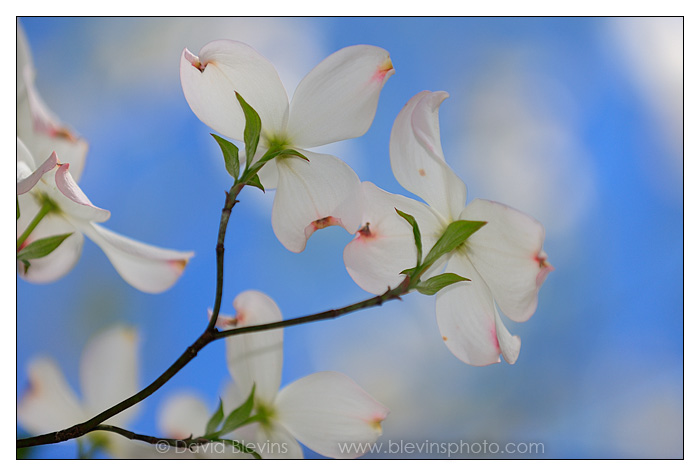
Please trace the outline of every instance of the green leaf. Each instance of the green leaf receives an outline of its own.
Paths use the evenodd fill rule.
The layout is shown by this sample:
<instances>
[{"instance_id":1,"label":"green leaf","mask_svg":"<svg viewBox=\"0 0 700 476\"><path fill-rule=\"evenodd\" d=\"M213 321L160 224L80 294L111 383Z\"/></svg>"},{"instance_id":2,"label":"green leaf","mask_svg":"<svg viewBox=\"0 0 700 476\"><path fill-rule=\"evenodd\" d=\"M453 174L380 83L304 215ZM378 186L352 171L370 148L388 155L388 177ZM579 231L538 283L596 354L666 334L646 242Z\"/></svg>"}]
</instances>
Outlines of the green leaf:
<instances>
[{"instance_id":1,"label":"green leaf","mask_svg":"<svg viewBox=\"0 0 700 476\"><path fill-rule=\"evenodd\" d=\"M56 249L64 240L73 233L66 233L68 234L56 235L36 240L20 250L17 254L17 260L23 260L21 261L40 258L46 256Z\"/></svg>"},{"instance_id":2,"label":"green leaf","mask_svg":"<svg viewBox=\"0 0 700 476\"><path fill-rule=\"evenodd\" d=\"M305 159L308 163L309 159L298 151L293 149L274 149L272 150L268 150L263 156L255 165L260 164L260 167L270 160L278 157L283 155L294 156Z\"/></svg>"},{"instance_id":3,"label":"green leaf","mask_svg":"<svg viewBox=\"0 0 700 476\"><path fill-rule=\"evenodd\" d=\"M406 269L400 272L399 274L405 275L409 275L409 276L416 271L417 267L413 267L413 268Z\"/></svg>"},{"instance_id":4,"label":"green leaf","mask_svg":"<svg viewBox=\"0 0 700 476\"><path fill-rule=\"evenodd\" d=\"M224 415L223 407L223 403L220 398L220 403L217 410L212 416L207 423L206 427L205 434L209 434L215 432L217 428L223 419Z\"/></svg>"},{"instance_id":5,"label":"green leaf","mask_svg":"<svg viewBox=\"0 0 700 476\"><path fill-rule=\"evenodd\" d=\"M396 212L403 218L412 226L415 244L417 249L417 263L416 267L420 267L422 258L422 243L420 230L417 222L413 216L409 214L403 212L395 208Z\"/></svg>"},{"instance_id":6,"label":"green leaf","mask_svg":"<svg viewBox=\"0 0 700 476\"><path fill-rule=\"evenodd\" d=\"M249 418L254 406L255 385L254 385L248 398L242 405L235 409L229 414L220 430L216 434L217 436L226 434L240 427Z\"/></svg>"},{"instance_id":7,"label":"green leaf","mask_svg":"<svg viewBox=\"0 0 700 476\"><path fill-rule=\"evenodd\" d=\"M246 168L248 168L252 162L254 156L259 142L261 130L261 120L258 114L242 97L237 91L236 96L244 112L246 123L244 131L244 140L246 151Z\"/></svg>"},{"instance_id":8,"label":"green leaf","mask_svg":"<svg viewBox=\"0 0 700 476\"><path fill-rule=\"evenodd\" d=\"M16 215L16 219L17 221L20 217L20 210L18 198L17 196L17 202Z\"/></svg>"},{"instance_id":9,"label":"green leaf","mask_svg":"<svg viewBox=\"0 0 700 476\"><path fill-rule=\"evenodd\" d=\"M451 252L463 243L475 232L487 223L480 221L474 221L458 220L450 224L442 235L431 249L425 259L423 267L427 268L444 255Z\"/></svg>"},{"instance_id":10,"label":"green leaf","mask_svg":"<svg viewBox=\"0 0 700 476\"><path fill-rule=\"evenodd\" d=\"M239 158L239 149L234 144L214 134L211 134L217 142L221 149L224 157L226 169L231 176L235 179L237 179L240 171Z\"/></svg>"},{"instance_id":11,"label":"green leaf","mask_svg":"<svg viewBox=\"0 0 700 476\"><path fill-rule=\"evenodd\" d=\"M271 149L266 152L261 159L256 162L254 166L250 169L252 173L256 173L269 161L280 156L286 155L287 156L294 156L302 159L308 162L309 160L308 158L299 152L293 149Z\"/></svg>"},{"instance_id":12,"label":"green leaf","mask_svg":"<svg viewBox=\"0 0 700 476\"><path fill-rule=\"evenodd\" d=\"M255 174L246 182L247 184L255 187L260 189L261 191L265 192L265 190L257 174Z\"/></svg>"},{"instance_id":13,"label":"green leaf","mask_svg":"<svg viewBox=\"0 0 700 476\"><path fill-rule=\"evenodd\" d=\"M419 282L414 288L422 294L429 295L433 295L445 287L452 284L463 281L470 281L470 279L462 277L453 273L444 273L433 277L423 282Z\"/></svg>"}]
</instances>

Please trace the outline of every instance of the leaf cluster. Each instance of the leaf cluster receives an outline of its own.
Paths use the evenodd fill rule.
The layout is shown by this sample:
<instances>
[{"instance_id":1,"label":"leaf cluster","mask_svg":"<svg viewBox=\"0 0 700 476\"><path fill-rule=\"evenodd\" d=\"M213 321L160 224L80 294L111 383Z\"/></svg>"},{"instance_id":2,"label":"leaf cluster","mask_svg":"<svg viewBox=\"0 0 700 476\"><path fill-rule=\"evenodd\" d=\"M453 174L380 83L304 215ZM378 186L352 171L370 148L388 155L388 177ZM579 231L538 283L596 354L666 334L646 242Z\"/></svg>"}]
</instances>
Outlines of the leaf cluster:
<instances>
[{"instance_id":1,"label":"leaf cluster","mask_svg":"<svg viewBox=\"0 0 700 476\"><path fill-rule=\"evenodd\" d=\"M470 281L470 279L451 273L443 273L423 281L420 280L421 276L443 256L452 252L465 243L468 238L487 223L482 221L476 221L458 220L451 223L429 251L424 260L422 259L423 251L420 228L415 218L411 215L396 209L397 213L411 225L417 252L417 259L416 266L400 272L410 277L411 281L410 287L426 295L433 295L447 286L462 281Z\"/></svg>"}]
</instances>

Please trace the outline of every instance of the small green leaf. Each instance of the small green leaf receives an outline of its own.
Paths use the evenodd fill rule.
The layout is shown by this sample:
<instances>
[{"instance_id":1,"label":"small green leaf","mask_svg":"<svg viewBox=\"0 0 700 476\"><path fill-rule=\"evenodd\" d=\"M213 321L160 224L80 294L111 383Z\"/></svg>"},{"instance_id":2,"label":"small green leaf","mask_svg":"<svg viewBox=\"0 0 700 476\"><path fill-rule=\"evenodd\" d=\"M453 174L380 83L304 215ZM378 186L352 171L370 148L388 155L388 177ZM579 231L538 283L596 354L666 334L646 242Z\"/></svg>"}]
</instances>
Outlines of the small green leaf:
<instances>
[{"instance_id":1,"label":"small green leaf","mask_svg":"<svg viewBox=\"0 0 700 476\"><path fill-rule=\"evenodd\" d=\"M221 149L224 157L226 169L231 176L235 179L237 179L240 171L239 158L239 149L234 144L214 134L211 134L217 142Z\"/></svg>"},{"instance_id":2,"label":"small green leaf","mask_svg":"<svg viewBox=\"0 0 700 476\"><path fill-rule=\"evenodd\" d=\"M16 215L16 219L17 221L20 217L20 210L18 198L17 199L17 204Z\"/></svg>"},{"instance_id":3,"label":"small green leaf","mask_svg":"<svg viewBox=\"0 0 700 476\"><path fill-rule=\"evenodd\" d=\"M306 160L308 163L309 159L298 151L293 149L274 149L266 152L256 165L259 164L261 166L268 161L274 158L285 155L291 156L295 156L305 160Z\"/></svg>"},{"instance_id":4,"label":"small green leaf","mask_svg":"<svg viewBox=\"0 0 700 476\"><path fill-rule=\"evenodd\" d=\"M444 273L433 277L423 282L419 282L414 288L422 294L429 295L433 295L445 287L452 284L463 281L470 281L470 279L462 277L453 273Z\"/></svg>"},{"instance_id":5,"label":"small green leaf","mask_svg":"<svg viewBox=\"0 0 700 476\"><path fill-rule=\"evenodd\" d=\"M235 409L229 414L220 430L216 434L217 436L226 434L238 428L249 418L254 406L255 385L254 385L248 398L242 405Z\"/></svg>"},{"instance_id":6,"label":"small green leaf","mask_svg":"<svg viewBox=\"0 0 700 476\"><path fill-rule=\"evenodd\" d=\"M416 267L420 267L422 258L422 243L420 230L417 222L413 216L409 214L403 212L395 208L396 212L403 218L412 226L415 244L417 249L417 263Z\"/></svg>"},{"instance_id":7,"label":"small green leaf","mask_svg":"<svg viewBox=\"0 0 700 476\"><path fill-rule=\"evenodd\" d=\"M252 162L254 156L259 142L261 130L261 120L258 114L242 97L237 91L236 96L244 112L246 123L244 131L244 140L246 151L246 168L248 168Z\"/></svg>"},{"instance_id":8,"label":"small green leaf","mask_svg":"<svg viewBox=\"0 0 700 476\"><path fill-rule=\"evenodd\" d=\"M220 403L217 410L212 416L207 423L206 427L205 434L209 434L215 432L217 428L223 419L224 415L223 407L223 403L220 398Z\"/></svg>"},{"instance_id":9,"label":"small green leaf","mask_svg":"<svg viewBox=\"0 0 700 476\"><path fill-rule=\"evenodd\" d=\"M265 192L265 190L257 174L254 174L249 180L248 178L247 184L255 187L260 189L261 191Z\"/></svg>"},{"instance_id":10,"label":"small green leaf","mask_svg":"<svg viewBox=\"0 0 700 476\"><path fill-rule=\"evenodd\" d=\"M433 264L442 256L453 251L464 242L475 232L487 223L480 221L472 221L458 220L450 224L442 235L431 249L425 259L423 266L427 268Z\"/></svg>"},{"instance_id":11,"label":"small green leaf","mask_svg":"<svg viewBox=\"0 0 700 476\"><path fill-rule=\"evenodd\" d=\"M31 263L28 261L23 259L21 260L20 260L23 264L25 268L24 271L25 273L29 271L28 270L30 266Z\"/></svg>"},{"instance_id":12,"label":"small green leaf","mask_svg":"<svg viewBox=\"0 0 700 476\"><path fill-rule=\"evenodd\" d=\"M21 261L40 258L46 256L56 249L64 240L73 233L66 233L68 234L56 235L36 240L20 250L17 254L17 260L23 260Z\"/></svg>"},{"instance_id":13,"label":"small green leaf","mask_svg":"<svg viewBox=\"0 0 700 476\"><path fill-rule=\"evenodd\" d=\"M399 274L402 275L409 275L409 276L416 271L417 267L413 267L413 268L406 269L400 272Z\"/></svg>"}]
</instances>

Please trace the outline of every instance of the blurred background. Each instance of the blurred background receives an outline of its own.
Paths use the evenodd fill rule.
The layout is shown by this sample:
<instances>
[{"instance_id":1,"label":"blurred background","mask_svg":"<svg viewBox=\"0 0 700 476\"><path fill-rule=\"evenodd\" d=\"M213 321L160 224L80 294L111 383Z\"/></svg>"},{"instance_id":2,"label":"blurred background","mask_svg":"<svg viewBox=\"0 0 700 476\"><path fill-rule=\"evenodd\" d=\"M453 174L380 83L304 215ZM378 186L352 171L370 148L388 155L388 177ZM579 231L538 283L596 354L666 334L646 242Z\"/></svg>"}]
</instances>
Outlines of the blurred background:
<instances>
[{"instance_id":1,"label":"blurred background","mask_svg":"<svg viewBox=\"0 0 700 476\"><path fill-rule=\"evenodd\" d=\"M38 354L55 357L77 393L81 351L93 335L118 323L134 327L140 336L140 384L151 383L202 331L214 299L216 235L225 192L231 185L217 145L187 105L179 83L179 58L184 47L196 52L211 40L226 38L248 42L276 66L291 98L295 86L312 67L335 50L358 43L377 45L389 50L396 72L385 85L373 125L365 136L321 149L345 159L363 179L394 193L405 193L390 172L388 146L392 123L404 103L421 90L446 90L450 95L440 110L442 142L447 161L468 186L469 200L478 197L500 201L535 216L546 228L545 249L555 269L541 289L537 313L526 323L503 322L523 340L518 363L475 368L462 363L442 343L435 319L434 298L418 295L336 320L286 329L283 385L320 370L343 371L391 410L379 442L448 442L543 443L541 454L459 454L465 458L679 458L683 456L683 141L683 20L670 18L20 18L34 56L38 89L53 112L88 141L90 148L80 186L93 203L112 212L107 228L151 244L196 252L180 281L168 292L153 296L134 290L119 277L99 248L87 239L78 265L65 278L46 286L17 281L17 396L27 390L27 363ZM314 234L301 255L286 251L271 232L270 213L274 191L244 190L233 213L227 237L223 313L233 313L232 300L241 290L258 289L274 297L286 319L318 312L367 298L345 272L341 250L352 237L337 226ZM214 411L228 376L222 343L214 343L145 403L129 430L160 435L156 417L165 399L185 391L199 395ZM34 449L29 458L75 458L78 445L71 442ZM443 458L443 453L368 454L374 458Z\"/></svg>"}]
</instances>

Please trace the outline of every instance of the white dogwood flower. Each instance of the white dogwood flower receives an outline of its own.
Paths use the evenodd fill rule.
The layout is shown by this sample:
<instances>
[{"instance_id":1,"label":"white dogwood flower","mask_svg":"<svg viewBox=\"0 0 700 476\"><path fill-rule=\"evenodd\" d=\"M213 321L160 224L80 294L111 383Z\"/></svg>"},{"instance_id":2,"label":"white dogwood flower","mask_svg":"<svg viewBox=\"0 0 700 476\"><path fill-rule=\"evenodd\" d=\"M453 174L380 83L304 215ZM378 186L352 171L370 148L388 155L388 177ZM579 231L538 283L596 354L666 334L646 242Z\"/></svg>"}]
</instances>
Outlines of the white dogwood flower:
<instances>
[{"instance_id":1,"label":"white dogwood flower","mask_svg":"<svg viewBox=\"0 0 700 476\"><path fill-rule=\"evenodd\" d=\"M65 429L89 419L134 394L138 391L138 361L137 336L133 330L122 327L113 327L97 335L89 341L82 354L80 362L80 386L82 398L78 397L69 384L55 361L48 357L36 357L28 365L29 387L18 399L17 420L21 427L33 434L42 434ZM114 456L125 456L122 452L124 438L114 433L106 432L92 432L80 438L106 443L105 449ZM134 419L139 408L134 406L108 419L104 423L123 427Z\"/></svg>"},{"instance_id":2,"label":"white dogwood flower","mask_svg":"<svg viewBox=\"0 0 700 476\"><path fill-rule=\"evenodd\" d=\"M381 434L381 424L389 410L375 400L345 374L331 371L318 372L299 379L280 390L283 355L283 329L276 329L261 332L244 334L227 338L227 361L234 383L229 389L228 404L235 408L245 400L255 384L255 412L259 417L259 421L235 431L236 436L247 442L254 441L261 456L270 458L303 458L303 452L297 440L321 455L337 458L354 458L362 455ZM245 291L235 298L234 305L237 313L234 317L219 316L218 324L223 328L242 327L280 321L282 317L280 310L271 298L257 291Z\"/></svg>"},{"instance_id":3,"label":"white dogwood flower","mask_svg":"<svg viewBox=\"0 0 700 476\"><path fill-rule=\"evenodd\" d=\"M291 251L302 252L313 231L333 225L340 225L352 234L354 218L346 217L344 203L355 194L360 181L354 171L344 162L334 156L308 151L313 147L363 135L372 123L381 89L394 70L387 52L381 48L365 45L346 47L331 55L314 68L299 84L290 103L283 85L273 65L248 45L231 40L218 40L205 45L196 56L185 48L180 65L182 87L188 103L199 119L217 132L235 140L243 140L245 118L235 93L239 93L260 116L262 128L260 144L256 159L271 148L294 149L300 151L309 161L290 156L281 156L265 164L259 174L264 188L277 188L273 204L272 221L273 230L282 244Z\"/></svg>"},{"instance_id":4,"label":"white dogwood flower","mask_svg":"<svg viewBox=\"0 0 700 476\"><path fill-rule=\"evenodd\" d=\"M425 256L449 224L457 220L482 221L487 224L469 237L465 243L436 262L426 275L433 275L443 270L472 280L450 285L439 291L436 298L436 315L443 339L452 353L464 362L474 365L486 365L499 362L501 353L507 362L514 363L520 352L520 338L510 334L502 322L498 309L515 322L523 322L530 318L536 309L538 292L547 275L552 269L543 250L544 230L541 224L527 215L499 203L477 199L464 206L467 194L466 187L445 162L440 141L438 110L447 93L424 91L413 97L400 112L392 129L390 151L392 169L397 180L405 189L424 199L427 205L407 198L387 193L368 183L361 185L366 204L356 237L346 248L344 256L347 269L357 284L371 293L380 294L397 285L403 278L401 271L416 265L416 251L411 226L395 213L394 208L413 215L420 227Z\"/></svg>"},{"instance_id":5,"label":"white dogwood flower","mask_svg":"<svg viewBox=\"0 0 700 476\"><path fill-rule=\"evenodd\" d=\"M123 236L97 225L110 217L110 212L93 205L78 186L69 170L70 164L61 164L55 152L41 164L37 164L24 143L17 137L17 196L20 215L17 221L17 239L23 236L37 214L46 214L19 246L19 250L39 239L62 234L72 233L48 256L29 260L29 269L22 262L18 263L20 276L30 282L45 283L59 279L73 268L80 256L85 235L97 244L104 252L121 277L132 286L144 292L157 293L170 289L181 275L189 259L193 256L193 252L183 252L156 247Z\"/></svg>"}]
</instances>

